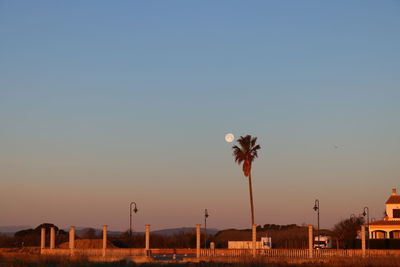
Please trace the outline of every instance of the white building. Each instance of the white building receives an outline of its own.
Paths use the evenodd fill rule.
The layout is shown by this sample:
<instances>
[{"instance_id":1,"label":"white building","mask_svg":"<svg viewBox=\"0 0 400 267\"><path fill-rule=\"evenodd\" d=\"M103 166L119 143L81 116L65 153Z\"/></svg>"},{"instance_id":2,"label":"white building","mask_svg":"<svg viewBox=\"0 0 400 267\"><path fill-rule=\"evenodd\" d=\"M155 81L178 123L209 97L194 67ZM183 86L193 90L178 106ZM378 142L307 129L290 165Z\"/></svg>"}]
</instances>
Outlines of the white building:
<instances>
[{"instance_id":1,"label":"white building","mask_svg":"<svg viewBox=\"0 0 400 267\"><path fill-rule=\"evenodd\" d=\"M228 249L252 249L252 241L228 241ZM256 249L261 249L262 247L262 243L261 241L257 241L256 244Z\"/></svg>"},{"instance_id":2,"label":"white building","mask_svg":"<svg viewBox=\"0 0 400 267\"><path fill-rule=\"evenodd\" d=\"M386 202L386 216L381 220L369 223L369 235L371 239L400 239L400 195L397 196L396 189L392 189L392 194Z\"/></svg>"}]
</instances>

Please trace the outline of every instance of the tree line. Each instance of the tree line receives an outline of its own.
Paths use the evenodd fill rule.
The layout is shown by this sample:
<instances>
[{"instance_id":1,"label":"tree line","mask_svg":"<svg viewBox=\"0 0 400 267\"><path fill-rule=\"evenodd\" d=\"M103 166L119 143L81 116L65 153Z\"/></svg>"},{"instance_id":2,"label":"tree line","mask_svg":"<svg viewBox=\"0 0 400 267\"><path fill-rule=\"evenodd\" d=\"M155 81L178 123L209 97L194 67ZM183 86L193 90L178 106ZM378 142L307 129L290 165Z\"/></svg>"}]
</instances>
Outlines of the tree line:
<instances>
[{"instance_id":1,"label":"tree line","mask_svg":"<svg viewBox=\"0 0 400 267\"><path fill-rule=\"evenodd\" d=\"M257 240L264 236L268 236L272 238L272 243L274 248L307 248L308 244L308 230L307 226L299 226L295 224L282 225L270 224L266 224L257 226ZM33 229L27 229L16 232L12 237L0 233L0 247L23 247L40 246L41 227L46 228L46 244L49 244L49 233L51 227L55 227L56 237L56 245L69 241L69 233L50 223L44 223ZM364 222L364 218L360 216L342 220L335 225L331 230L321 230L320 234L332 236L335 242L335 247L340 248L357 248L360 242L357 238L358 231ZM194 248L196 245L196 235L195 231L183 231L171 235L151 234L150 239L150 247L155 248ZM245 229L241 230L233 229L228 229L220 231L214 235L207 234L207 247L209 247L210 242L214 242L216 248L226 248L228 245L228 241L246 241L251 240L251 229ZM135 233L131 236L128 231L116 234L114 233L108 233L108 239L115 247L126 248L143 248L145 243L145 235L141 233ZM102 239L102 232L90 227L76 234L76 239ZM203 232L201 238L203 241L206 236ZM204 241L200 244L204 247ZM315 230L313 234L317 234Z\"/></svg>"}]
</instances>

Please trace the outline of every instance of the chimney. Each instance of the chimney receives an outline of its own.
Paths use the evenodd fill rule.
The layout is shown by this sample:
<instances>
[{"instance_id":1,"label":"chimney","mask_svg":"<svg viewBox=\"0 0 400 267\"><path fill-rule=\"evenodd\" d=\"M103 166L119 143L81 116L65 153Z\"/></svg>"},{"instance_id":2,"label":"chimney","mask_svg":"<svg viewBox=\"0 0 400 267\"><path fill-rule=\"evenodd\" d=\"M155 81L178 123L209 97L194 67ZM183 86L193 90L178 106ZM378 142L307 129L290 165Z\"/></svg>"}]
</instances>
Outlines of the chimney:
<instances>
[{"instance_id":1,"label":"chimney","mask_svg":"<svg viewBox=\"0 0 400 267\"><path fill-rule=\"evenodd\" d=\"M397 195L396 190L396 188L393 188L392 191L392 196L396 196Z\"/></svg>"}]
</instances>

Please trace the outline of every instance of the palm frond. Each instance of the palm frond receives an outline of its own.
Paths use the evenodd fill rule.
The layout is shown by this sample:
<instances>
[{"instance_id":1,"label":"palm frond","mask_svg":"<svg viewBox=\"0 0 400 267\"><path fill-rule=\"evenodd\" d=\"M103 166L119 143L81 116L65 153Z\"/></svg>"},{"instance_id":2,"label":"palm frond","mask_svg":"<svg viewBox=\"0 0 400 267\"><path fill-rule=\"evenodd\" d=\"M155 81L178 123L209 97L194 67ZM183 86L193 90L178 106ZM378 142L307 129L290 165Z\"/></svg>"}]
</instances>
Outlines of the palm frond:
<instances>
[{"instance_id":1,"label":"palm frond","mask_svg":"<svg viewBox=\"0 0 400 267\"><path fill-rule=\"evenodd\" d=\"M251 170L251 164L254 160L254 159L258 157L258 152L261 148L261 146L257 144L256 145L257 139L257 137L252 137L251 135L247 135L245 136L240 136L237 141L239 145L239 146L235 145L232 147L234 159L239 165L243 162L243 168L242 168L245 176L247 177L249 174Z\"/></svg>"},{"instance_id":2,"label":"palm frond","mask_svg":"<svg viewBox=\"0 0 400 267\"><path fill-rule=\"evenodd\" d=\"M243 152L239 147L235 145L235 146L232 147L233 151L233 155L236 163L237 162L238 164L242 164L241 163L245 158L245 156Z\"/></svg>"},{"instance_id":3,"label":"palm frond","mask_svg":"<svg viewBox=\"0 0 400 267\"><path fill-rule=\"evenodd\" d=\"M255 137L251 139L251 138L250 136L251 142L250 140L251 144L251 147L254 147L256 143L257 139L257 137Z\"/></svg>"}]
</instances>

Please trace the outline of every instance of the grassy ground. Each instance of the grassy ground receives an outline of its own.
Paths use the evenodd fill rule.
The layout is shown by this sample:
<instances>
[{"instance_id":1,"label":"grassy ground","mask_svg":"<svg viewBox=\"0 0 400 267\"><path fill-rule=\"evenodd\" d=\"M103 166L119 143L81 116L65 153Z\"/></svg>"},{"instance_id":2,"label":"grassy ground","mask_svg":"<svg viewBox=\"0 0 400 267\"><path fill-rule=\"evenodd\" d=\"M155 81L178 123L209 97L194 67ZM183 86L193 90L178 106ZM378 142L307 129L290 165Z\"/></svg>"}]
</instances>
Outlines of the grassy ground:
<instances>
[{"instance_id":1,"label":"grassy ground","mask_svg":"<svg viewBox=\"0 0 400 267\"><path fill-rule=\"evenodd\" d=\"M294 267L298 266L305 267L326 267L330 266L335 267L379 267L383 266L392 267L400 267L400 258L371 258L367 259L355 258L354 259L348 258L332 258L324 260L325 261L317 260L311 262L307 260L295 260L288 262L283 259L273 262L270 260L263 259L255 260L241 260L232 263L224 262L206 262L202 261L197 263L152 263L136 264L133 262L126 261L112 262L90 262L83 258L72 260L68 258L43 256L32 254L16 254L0 254L0 267L57 267L97 267L129 267L127 266L136 267L138 266L143 267L176 267L240 267L245 266L256 267L260 266L275 267Z\"/></svg>"}]
</instances>

